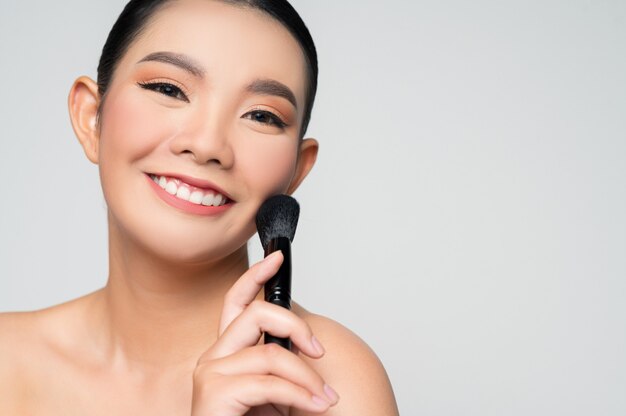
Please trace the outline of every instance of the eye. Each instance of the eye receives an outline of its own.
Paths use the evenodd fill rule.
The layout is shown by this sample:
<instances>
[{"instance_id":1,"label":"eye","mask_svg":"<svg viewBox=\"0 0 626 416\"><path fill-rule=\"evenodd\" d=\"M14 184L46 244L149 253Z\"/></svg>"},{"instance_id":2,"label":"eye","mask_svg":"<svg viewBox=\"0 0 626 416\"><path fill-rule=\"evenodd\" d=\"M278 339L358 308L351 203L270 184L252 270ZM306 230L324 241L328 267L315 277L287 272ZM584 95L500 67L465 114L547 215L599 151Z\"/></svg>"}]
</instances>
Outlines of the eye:
<instances>
[{"instance_id":1,"label":"eye","mask_svg":"<svg viewBox=\"0 0 626 416\"><path fill-rule=\"evenodd\" d=\"M274 126L281 128L281 129L287 126L287 124L283 122L281 118L271 112L263 110L256 110L248 113L244 115L244 118L247 118L259 123L267 125Z\"/></svg>"},{"instance_id":2,"label":"eye","mask_svg":"<svg viewBox=\"0 0 626 416\"><path fill-rule=\"evenodd\" d=\"M138 82L138 84L141 88L154 91L167 96L187 102L189 102L187 97L180 88L170 83L164 82Z\"/></svg>"}]
</instances>

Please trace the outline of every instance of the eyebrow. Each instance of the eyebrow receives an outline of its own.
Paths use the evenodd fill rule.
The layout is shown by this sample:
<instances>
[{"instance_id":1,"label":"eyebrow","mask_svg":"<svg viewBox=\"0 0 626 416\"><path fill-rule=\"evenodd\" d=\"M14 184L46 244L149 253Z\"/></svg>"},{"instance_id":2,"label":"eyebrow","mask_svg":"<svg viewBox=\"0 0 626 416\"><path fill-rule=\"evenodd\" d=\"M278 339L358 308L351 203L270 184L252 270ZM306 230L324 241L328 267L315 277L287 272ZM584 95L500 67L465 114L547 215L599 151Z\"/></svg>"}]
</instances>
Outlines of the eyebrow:
<instances>
[{"instance_id":1,"label":"eyebrow","mask_svg":"<svg viewBox=\"0 0 626 416\"><path fill-rule=\"evenodd\" d=\"M206 73L204 68L187 55L170 52L156 52L148 54L137 63L148 62L160 62L170 64L178 67L188 72L194 76L200 78L204 78ZM297 101L295 95L291 89L282 83L272 79L267 79L261 78L251 82L245 89L249 93L282 97L291 103L297 109Z\"/></svg>"},{"instance_id":2,"label":"eyebrow","mask_svg":"<svg viewBox=\"0 0 626 416\"><path fill-rule=\"evenodd\" d=\"M256 94L278 96L286 99L297 109L298 107L295 95L289 87L275 80L269 79L256 79L246 87L246 91Z\"/></svg>"},{"instance_id":3,"label":"eyebrow","mask_svg":"<svg viewBox=\"0 0 626 416\"><path fill-rule=\"evenodd\" d=\"M141 59L138 63L154 61L175 65L185 70L198 78L203 78L205 74L205 70L197 63L192 59L186 55L169 52L156 52L148 55Z\"/></svg>"}]
</instances>

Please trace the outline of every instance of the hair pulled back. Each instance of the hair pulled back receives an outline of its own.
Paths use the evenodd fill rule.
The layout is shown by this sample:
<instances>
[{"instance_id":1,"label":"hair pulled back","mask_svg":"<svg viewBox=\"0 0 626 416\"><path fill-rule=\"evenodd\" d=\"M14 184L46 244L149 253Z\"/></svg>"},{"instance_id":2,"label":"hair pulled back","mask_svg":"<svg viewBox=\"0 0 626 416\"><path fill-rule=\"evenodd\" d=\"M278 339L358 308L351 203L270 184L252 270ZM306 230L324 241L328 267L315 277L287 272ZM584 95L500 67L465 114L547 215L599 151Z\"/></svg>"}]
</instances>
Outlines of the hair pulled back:
<instances>
[{"instance_id":1,"label":"hair pulled back","mask_svg":"<svg viewBox=\"0 0 626 416\"><path fill-rule=\"evenodd\" d=\"M134 41L145 28L150 18L164 6L177 0L131 0L125 7L113 26L104 45L97 70L98 91L101 98L98 110L98 123L100 122L102 106L117 66ZM304 113L300 134L301 139L305 134L310 120L317 88L318 68L317 54L314 42L308 29L297 12L287 0L216 0L236 6L260 10L282 24L294 37L300 45L306 59L308 83L306 87Z\"/></svg>"}]
</instances>

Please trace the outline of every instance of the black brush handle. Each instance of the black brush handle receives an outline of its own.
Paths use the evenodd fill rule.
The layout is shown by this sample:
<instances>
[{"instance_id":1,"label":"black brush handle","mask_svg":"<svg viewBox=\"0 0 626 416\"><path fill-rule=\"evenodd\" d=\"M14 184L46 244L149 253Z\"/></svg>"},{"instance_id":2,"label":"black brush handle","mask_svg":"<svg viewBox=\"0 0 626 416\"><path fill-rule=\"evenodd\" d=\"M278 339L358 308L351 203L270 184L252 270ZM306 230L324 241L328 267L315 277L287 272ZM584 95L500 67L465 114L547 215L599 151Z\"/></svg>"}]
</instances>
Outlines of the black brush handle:
<instances>
[{"instance_id":1,"label":"black brush handle","mask_svg":"<svg viewBox=\"0 0 626 416\"><path fill-rule=\"evenodd\" d=\"M284 259L279 269L275 275L267 281L264 287L264 291L265 301L275 304L290 310L291 306L291 243L288 237L278 237L269 241L265 251L265 257L276 251L282 251ZM288 338L282 338L276 337L266 332L264 336L264 343L276 343L291 351L291 340Z\"/></svg>"}]
</instances>

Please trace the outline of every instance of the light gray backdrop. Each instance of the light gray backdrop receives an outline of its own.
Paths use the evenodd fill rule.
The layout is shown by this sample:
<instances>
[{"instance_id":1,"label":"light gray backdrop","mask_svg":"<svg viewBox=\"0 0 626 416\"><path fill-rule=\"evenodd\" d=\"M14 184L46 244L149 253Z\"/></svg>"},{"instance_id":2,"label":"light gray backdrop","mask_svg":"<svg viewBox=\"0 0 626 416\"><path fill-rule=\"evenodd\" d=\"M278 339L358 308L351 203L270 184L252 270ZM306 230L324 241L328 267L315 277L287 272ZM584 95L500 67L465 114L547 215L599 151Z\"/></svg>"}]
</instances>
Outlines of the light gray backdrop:
<instances>
[{"instance_id":1,"label":"light gray backdrop","mask_svg":"<svg viewBox=\"0 0 626 416\"><path fill-rule=\"evenodd\" d=\"M320 88L309 134L322 142L318 166L297 194L303 210L295 245L295 298L308 308L342 322L370 343L387 367L403 415L626 415L626 50L626 2L615 0L535 1L324 1L298 0L293 2L311 29L320 52ZM3 194L0 209L0 310L27 310L59 303L103 286L107 275L105 207L95 166L84 157L69 124L65 100L73 79L82 73L95 77L100 49L125 0L2 1L0 13L1 134L0 173ZM251 241L255 258L260 258L257 240Z\"/></svg>"}]
</instances>

